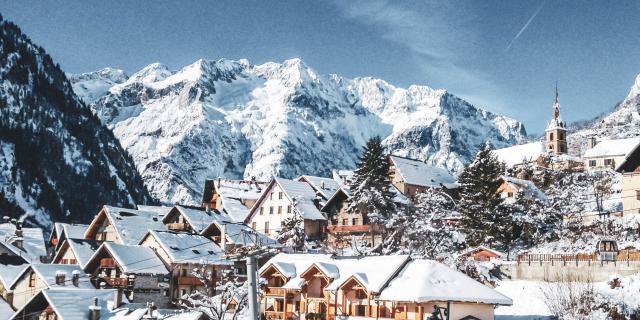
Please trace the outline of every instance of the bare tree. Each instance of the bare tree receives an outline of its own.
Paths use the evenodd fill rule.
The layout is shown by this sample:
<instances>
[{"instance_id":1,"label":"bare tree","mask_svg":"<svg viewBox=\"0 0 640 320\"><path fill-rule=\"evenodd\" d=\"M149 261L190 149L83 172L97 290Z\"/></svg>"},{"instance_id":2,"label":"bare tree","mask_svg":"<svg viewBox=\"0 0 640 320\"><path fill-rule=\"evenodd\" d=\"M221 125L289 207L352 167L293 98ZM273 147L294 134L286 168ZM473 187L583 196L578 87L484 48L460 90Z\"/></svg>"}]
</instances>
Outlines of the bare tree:
<instances>
[{"instance_id":1,"label":"bare tree","mask_svg":"<svg viewBox=\"0 0 640 320\"><path fill-rule=\"evenodd\" d=\"M547 278L545 282L541 287L543 294L545 303L553 315L559 319L584 319L591 313L595 300L596 296L593 283L593 279L590 273L586 272L564 272L560 271L555 275L555 279ZM553 283L549 280L555 280Z\"/></svg>"},{"instance_id":2,"label":"bare tree","mask_svg":"<svg viewBox=\"0 0 640 320\"><path fill-rule=\"evenodd\" d=\"M216 284L215 279L215 273L210 269L203 266L193 270L192 274L200 280L205 288L204 292L197 291L188 294L183 297L183 306L188 309L197 310L204 312L211 318L215 320L237 320L242 311L248 308L247 303L248 288L246 282L242 282L232 269L223 270L220 281Z\"/></svg>"}]
</instances>

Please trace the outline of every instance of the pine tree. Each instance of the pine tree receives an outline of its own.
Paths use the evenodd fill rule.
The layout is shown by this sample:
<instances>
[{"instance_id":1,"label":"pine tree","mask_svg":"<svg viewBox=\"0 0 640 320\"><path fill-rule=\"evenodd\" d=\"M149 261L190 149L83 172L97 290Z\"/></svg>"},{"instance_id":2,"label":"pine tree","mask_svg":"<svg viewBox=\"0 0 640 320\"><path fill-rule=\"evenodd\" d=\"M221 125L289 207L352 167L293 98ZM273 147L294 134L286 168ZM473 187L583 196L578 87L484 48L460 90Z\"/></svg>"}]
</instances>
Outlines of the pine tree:
<instances>
[{"instance_id":1,"label":"pine tree","mask_svg":"<svg viewBox=\"0 0 640 320\"><path fill-rule=\"evenodd\" d=\"M492 245L501 240L510 229L510 218L508 210L503 206L503 202L497 191L501 183L499 177L505 172L505 167L491 151L490 145L486 143L480 149L471 163L465 167L459 177L461 199L459 209L462 215L461 226L467 236L467 242L471 245L478 245L484 243Z\"/></svg>"},{"instance_id":2,"label":"pine tree","mask_svg":"<svg viewBox=\"0 0 640 320\"><path fill-rule=\"evenodd\" d=\"M360 156L357 168L354 172L354 178L350 186L350 189L352 194L348 208L349 212L361 214L366 217L373 223L382 223L395 212L396 207L393 201L394 195L390 190L390 183L388 179L389 168L389 164L387 160L379 137L374 137L367 142L363 154Z\"/></svg>"}]
</instances>

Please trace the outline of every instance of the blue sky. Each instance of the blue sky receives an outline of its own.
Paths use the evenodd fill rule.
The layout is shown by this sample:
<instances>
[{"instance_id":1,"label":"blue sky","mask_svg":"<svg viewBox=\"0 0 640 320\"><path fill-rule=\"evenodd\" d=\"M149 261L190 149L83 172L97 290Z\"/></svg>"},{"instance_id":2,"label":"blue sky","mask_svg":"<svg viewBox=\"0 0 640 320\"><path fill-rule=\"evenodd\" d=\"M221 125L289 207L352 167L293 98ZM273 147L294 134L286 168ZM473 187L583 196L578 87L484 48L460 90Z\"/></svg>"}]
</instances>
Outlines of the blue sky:
<instances>
[{"instance_id":1,"label":"blue sky","mask_svg":"<svg viewBox=\"0 0 640 320\"><path fill-rule=\"evenodd\" d=\"M75 1L0 0L0 11L6 19L16 22L32 39L43 46L67 72L85 72L108 66L121 68L130 73L153 62L160 62L177 69L198 59L246 58L255 64L298 57L322 74L336 73L347 77L374 76L403 87L413 84L424 84L436 88L445 88L475 105L522 120L530 133L541 133L550 115L554 84L558 81L564 119L571 121L587 119L606 111L625 97L640 69L640 32L640 2L628 1L440 1L289 1L285 0L271 1Z\"/></svg>"}]
</instances>

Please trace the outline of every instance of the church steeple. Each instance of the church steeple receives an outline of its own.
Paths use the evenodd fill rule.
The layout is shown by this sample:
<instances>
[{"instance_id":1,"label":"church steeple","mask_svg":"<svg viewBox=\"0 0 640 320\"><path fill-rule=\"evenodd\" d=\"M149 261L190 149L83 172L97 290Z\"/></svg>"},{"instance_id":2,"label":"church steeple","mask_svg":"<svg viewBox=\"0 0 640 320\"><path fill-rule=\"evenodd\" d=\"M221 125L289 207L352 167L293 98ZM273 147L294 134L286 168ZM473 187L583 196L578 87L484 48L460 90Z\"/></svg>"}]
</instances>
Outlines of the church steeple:
<instances>
[{"instance_id":1,"label":"church steeple","mask_svg":"<svg viewBox=\"0 0 640 320\"><path fill-rule=\"evenodd\" d=\"M567 153L567 149L566 132L567 131L565 123L562 120L560 113L560 107L558 90L556 82L555 90L555 94L553 102L552 111L552 118L547 127L545 131L546 137L546 148L547 152L558 154L562 154Z\"/></svg>"}]
</instances>

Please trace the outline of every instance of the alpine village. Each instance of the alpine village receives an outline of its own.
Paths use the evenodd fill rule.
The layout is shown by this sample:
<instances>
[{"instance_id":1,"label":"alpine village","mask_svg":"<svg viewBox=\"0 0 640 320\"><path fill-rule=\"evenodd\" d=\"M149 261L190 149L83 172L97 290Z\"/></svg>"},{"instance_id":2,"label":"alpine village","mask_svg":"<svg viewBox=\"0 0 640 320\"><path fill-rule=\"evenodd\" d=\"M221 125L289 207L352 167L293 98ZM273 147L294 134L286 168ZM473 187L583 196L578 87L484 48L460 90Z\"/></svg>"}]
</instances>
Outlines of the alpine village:
<instances>
[{"instance_id":1,"label":"alpine village","mask_svg":"<svg viewBox=\"0 0 640 320\"><path fill-rule=\"evenodd\" d=\"M322 168L296 157L271 164L270 175L201 175L197 169L185 169L179 178L167 162L139 160L139 145L128 142L132 131L114 119L143 111L124 110L127 99L143 99L138 104L150 109L176 89L174 104L211 103L210 96L228 94L226 85L258 74L248 62L200 61L175 73L154 65L133 76L113 81L103 97L87 94L102 77L66 74L11 21L0 21L0 180L3 184L0 229L0 319L25 320L249 320L608 319L640 319L640 124L638 80L628 98L614 111L587 124L571 125L563 121L557 84L543 115L548 123L543 135L519 139L495 138L497 128L454 134L459 139L475 135L481 140L467 157L453 158L454 142L413 152L374 133L353 147L344 147L353 159L353 166ZM196 160L198 148L214 147L221 154L231 148L244 152L227 134L217 134L192 145L185 161ZM295 67L296 76L307 68L298 59L273 66L282 73ZM294 87L310 81L319 86L328 79L306 70ZM172 78L198 67L198 79L186 84ZM232 72L245 72L243 76L234 76L206 86L205 71L222 78ZM343 155L302 148L298 153L326 159ZM482 113L464 101L449 95L459 107ZM196 194L190 199L158 196L161 185L164 195ZM428 156L442 151L451 152L441 161ZM218 161L218 173L235 160ZM128 85L139 80L136 85L151 87L137 92ZM536 308L547 310L538 315L529 313ZM114 100L122 110L108 108ZM276 77L266 70L260 77Z\"/></svg>"}]
</instances>

